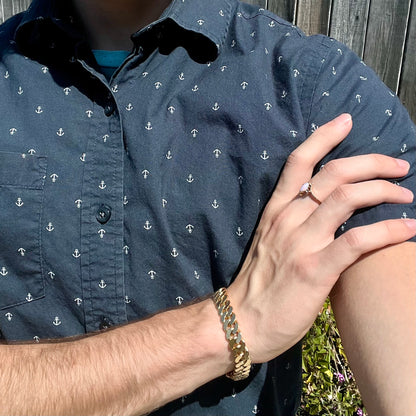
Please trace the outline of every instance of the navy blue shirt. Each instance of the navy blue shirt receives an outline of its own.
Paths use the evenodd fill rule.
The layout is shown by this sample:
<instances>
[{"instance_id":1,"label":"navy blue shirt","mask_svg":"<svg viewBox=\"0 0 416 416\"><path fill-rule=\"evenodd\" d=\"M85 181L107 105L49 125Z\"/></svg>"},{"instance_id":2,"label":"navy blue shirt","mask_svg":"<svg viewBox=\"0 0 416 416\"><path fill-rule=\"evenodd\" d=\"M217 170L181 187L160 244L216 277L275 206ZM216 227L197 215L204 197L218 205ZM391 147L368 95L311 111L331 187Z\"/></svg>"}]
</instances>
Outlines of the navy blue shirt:
<instances>
[{"instance_id":1,"label":"navy blue shirt","mask_svg":"<svg viewBox=\"0 0 416 416\"><path fill-rule=\"evenodd\" d=\"M323 160L316 169L330 159L374 152L405 158L413 165L408 176L395 181L415 190L415 129L399 100L362 61L342 44L323 36L307 37L296 28L267 11L232 0L174 0L159 20L132 35L132 51L108 82L88 46L70 2L35 0L27 11L12 18L0 27L0 331L4 340L41 340L91 332L131 321L205 295L230 284L241 261L261 211L270 196L288 155L318 127L343 112L351 112L355 125L349 137ZM236 383L221 377L157 411L156 415L293 415L300 401L300 344L268 364L255 366L249 379ZM355 226L388 218L415 217L415 206L385 204L359 211L338 230L339 234Z\"/></svg>"}]
</instances>

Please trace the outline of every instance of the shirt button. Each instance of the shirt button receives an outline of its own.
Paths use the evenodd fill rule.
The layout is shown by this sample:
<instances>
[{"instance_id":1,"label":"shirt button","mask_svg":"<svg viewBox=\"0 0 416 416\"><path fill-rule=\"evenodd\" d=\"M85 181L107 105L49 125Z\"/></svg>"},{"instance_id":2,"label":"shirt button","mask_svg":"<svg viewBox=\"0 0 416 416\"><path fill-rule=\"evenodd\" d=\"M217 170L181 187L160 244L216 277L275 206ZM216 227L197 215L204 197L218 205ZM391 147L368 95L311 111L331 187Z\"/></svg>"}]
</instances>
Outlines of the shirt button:
<instances>
[{"instance_id":1,"label":"shirt button","mask_svg":"<svg viewBox=\"0 0 416 416\"><path fill-rule=\"evenodd\" d=\"M115 106L111 103L107 104L104 108L104 113L107 117L111 116L114 112L115 110Z\"/></svg>"},{"instance_id":2,"label":"shirt button","mask_svg":"<svg viewBox=\"0 0 416 416\"><path fill-rule=\"evenodd\" d=\"M96 218L99 223L104 224L108 222L111 216L111 213L112 211L110 206L103 204L101 204L96 213Z\"/></svg>"},{"instance_id":3,"label":"shirt button","mask_svg":"<svg viewBox=\"0 0 416 416\"><path fill-rule=\"evenodd\" d=\"M102 318L100 322L99 327L100 330L104 330L108 329L113 325L111 320L109 318L103 317Z\"/></svg>"}]
</instances>

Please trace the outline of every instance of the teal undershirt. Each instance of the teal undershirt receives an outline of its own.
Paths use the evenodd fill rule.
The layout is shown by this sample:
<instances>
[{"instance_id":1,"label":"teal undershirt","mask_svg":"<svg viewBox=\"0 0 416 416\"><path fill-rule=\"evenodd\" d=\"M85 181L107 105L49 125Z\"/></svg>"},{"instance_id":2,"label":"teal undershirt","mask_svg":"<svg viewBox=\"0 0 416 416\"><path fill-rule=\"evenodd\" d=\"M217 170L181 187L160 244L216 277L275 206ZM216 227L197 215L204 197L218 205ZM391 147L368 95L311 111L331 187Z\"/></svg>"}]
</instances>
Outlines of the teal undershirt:
<instances>
[{"instance_id":1,"label":"teal undershirt","mask_svg":"<svg viewBox=\"0 0 416 416\"><path fill-rule=\"evenodd\" d=\"M124 61L130 53L129 51L121 50L112 51L102 50L92 50L96 60L102 72L109 81L116 70Z\"/></svg>"}]
</instances>

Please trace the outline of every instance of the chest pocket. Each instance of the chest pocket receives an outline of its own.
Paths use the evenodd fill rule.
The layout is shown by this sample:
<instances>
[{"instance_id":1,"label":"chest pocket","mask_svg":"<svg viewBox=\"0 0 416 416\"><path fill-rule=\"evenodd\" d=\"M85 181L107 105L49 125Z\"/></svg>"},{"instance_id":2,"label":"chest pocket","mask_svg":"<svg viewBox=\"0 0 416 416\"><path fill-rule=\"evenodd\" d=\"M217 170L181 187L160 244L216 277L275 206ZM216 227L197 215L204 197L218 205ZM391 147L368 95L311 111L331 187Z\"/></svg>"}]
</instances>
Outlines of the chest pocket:
<instances>
[{"instance_id":1,"label":"chest pocket","mask_svg":"<svg viewBox=\"0 0 416 416\"><path fill-rule=\"evenodd\" d=\"M15 153L0 152L0 310L13 306L33 301L44 296L44 281L42 276L41 255L41 235L40 231L44 182L46 174L47 162L46 157L34 155Z\"/></svg>"}]
</instances>

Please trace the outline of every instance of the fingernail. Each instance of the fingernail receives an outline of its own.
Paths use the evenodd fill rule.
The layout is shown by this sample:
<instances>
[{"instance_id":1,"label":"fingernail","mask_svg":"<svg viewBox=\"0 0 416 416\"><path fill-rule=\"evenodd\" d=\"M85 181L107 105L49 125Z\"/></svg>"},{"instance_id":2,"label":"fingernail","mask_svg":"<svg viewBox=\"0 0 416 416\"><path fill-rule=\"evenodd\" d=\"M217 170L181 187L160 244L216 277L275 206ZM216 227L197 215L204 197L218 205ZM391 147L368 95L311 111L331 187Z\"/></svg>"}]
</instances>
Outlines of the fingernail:
<instances>
[{"instance_id":1,"label":"fingernail","mask_svg":"<svg viewBox=\"0 0 416 416\"><path fill-rule=\"evenodd\" d=\"M406 219L402 221L404 221L406 225L411 231L416 232L416 219Z\"/></svg>"},{"instance_id":2,"label":"fingernail","mask_svg":"<svg viewBox=\"0 0 416 416\"><path fill-rule=\"evenodd\" d=\"M336 118L336 122L340 124L347 124L351 122L352 118L352 116L348 113L344 113L342 114Z\"/></svg>"},{"instance_id":3,"label":"fingernail","mask_svg":"<svg viewBox=\"0 0 416 416\"><path fill-rule=\"evenodd\" d=\"M399 166L403 168L407 168L407 171L410 167L410 165L406 160L400 159L396 159L397 162Z\"/></svg>"}]
</instances>

